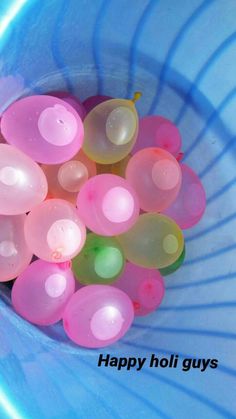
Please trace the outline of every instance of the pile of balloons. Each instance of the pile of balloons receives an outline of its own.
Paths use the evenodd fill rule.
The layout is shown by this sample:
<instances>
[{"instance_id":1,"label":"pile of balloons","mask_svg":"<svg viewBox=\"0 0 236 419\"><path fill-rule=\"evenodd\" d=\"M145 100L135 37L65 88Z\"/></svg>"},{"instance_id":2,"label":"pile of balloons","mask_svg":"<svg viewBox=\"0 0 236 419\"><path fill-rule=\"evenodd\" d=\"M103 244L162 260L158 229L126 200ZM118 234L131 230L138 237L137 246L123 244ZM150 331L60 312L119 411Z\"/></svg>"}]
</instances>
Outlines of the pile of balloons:
<instances>
[{"instance_id":1,"label":"pile of balloons","mask_svg":"<svg viewBox=\"0 0 236 419\"><path fill-rule=\"evenodd\" d=\"M139 119L134 102L141 96L137 92L132 100L116 99L105 96L93 96L81 103L77 98L65 92L52 92L46 95L38 95L23 98L11 104L1 116L0 155L0 282L15 280L12 289L12 304L18 314L36 325L50 325L62 319L66 334L78 345L91 348L107 346L122 337L130 327L135 316L143 316L155 310L160 304L164 295L164 285L163 276L175 271L183 262L185 254L183 230L194 226L201 218L205 210L206 200L204 189L198 177L189 166L181 163L181 138L177 127L170 121L160 116L149 116Z\"/></svg>"}]
</instances>

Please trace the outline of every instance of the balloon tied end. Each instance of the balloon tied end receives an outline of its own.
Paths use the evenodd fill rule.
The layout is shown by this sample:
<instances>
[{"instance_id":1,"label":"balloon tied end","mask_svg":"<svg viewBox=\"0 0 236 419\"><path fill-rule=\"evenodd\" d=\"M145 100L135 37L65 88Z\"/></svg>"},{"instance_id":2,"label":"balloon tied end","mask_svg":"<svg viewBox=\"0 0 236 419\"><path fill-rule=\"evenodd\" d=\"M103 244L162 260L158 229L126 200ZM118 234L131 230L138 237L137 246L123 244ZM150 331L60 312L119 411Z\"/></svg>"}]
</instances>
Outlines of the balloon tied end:
<instances>
[{"instance_id":1,"label":"balloon tied end","mask_svg":"<svg viewBox=\"0 0 236 419\"><path fill-rule=\"evenodd\" d=\"M134 104L141 98L142 94L140 91L136 91L138 92L135 92L132 99L131 100Z\"/></svg>"}]
</instances>

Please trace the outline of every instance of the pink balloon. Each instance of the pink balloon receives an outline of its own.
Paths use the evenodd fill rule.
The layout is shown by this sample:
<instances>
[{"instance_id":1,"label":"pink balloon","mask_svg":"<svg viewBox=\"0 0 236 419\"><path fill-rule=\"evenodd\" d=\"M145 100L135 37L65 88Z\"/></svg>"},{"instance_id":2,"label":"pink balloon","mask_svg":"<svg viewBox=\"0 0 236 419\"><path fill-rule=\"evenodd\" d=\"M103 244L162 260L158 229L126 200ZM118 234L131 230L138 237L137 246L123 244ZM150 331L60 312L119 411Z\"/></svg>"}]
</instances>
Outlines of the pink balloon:
<instances>
[{"instance_id":1,"label":"pink balloon","mask_svg":"<svg viewBox=\"0 0 236 419\"><path fill-rule=\"evenodd\" d=\"M79 115L82 120L83 121L87 113L84 106L77 97L73 95L68 92L64 91L50 91L52 92L48 92L47 95L63 99L63 100L71 105L76 111Z\"/></svg>"},{"instance_id":2,"label":"pink balloon","mask_svg":"<svg viewBox=\"0 0 236 419\"><path fill-rule=\"evenodd\" d=\"M139 199L141 209L148 212L158 212L163 211L170 206L177 196L180 189L182 176L180 166L174 157L166 151L160 148L146 148L139 151L130 158L126 170L126 178L137 194Z\"/></svg>"},{"instance_id":3,"label":"pink balloon","mask_svg":"<svg viewBox=\"0 0 236 419\"><path fill-rule=\"evenodd\" d=\"M24 226L26 218L26 215L22 215L8 216L0 215L0 282L8 281L13 279L17 277L29 264L33 256L26 244L24 233Z\"/></svg>"},{"instance_id":4,"label":"pink balloon","mask_svg":"<svg viewBox=\"0 0 236 419\"><path fill-rule=\"evenodd\" d=\"M91 96L86 99L83 103L84 108L85 108L87 113L88 113L95 107L99 104L107 100L109 100L113 98L109 96L97 95L95 96Z\"/></svg>"},{"instance_id":5,"label":"pink balloon","mask_svg":"<svg viewBox=\"0 0 236 419\"><path fill-rule=\"evenodd\" d=\"M32 210L27 217L25 225L25 235L26 241L30 249L37 257L50 262L62 262L70 260L78 254L82 248L84 244L86 236L86 230L84 225L80 219L77 211L73 205L65 200L55 199L51 199L44 202Z\"/></svg>"},{"instance_id":6,"label":"pink balloon","mask_svg":"<svg viewBox=\"0 0 236 419\"><path fill-rule=\"evenodd\" d=\"M158 270L154 269L149 269L138 266L131 263L127 263L124 271L122 276L112 285L124 291L130 298L133 304L134 308L134 314L137 316L144 316L155 310L161 303L162 299L163 299L165 290L164 286L164 282L162 277Z\"/></svg>"},{"instance_id":7,"label":"pink balloon","mask_svg":"<svg viewBox=\"0 0 236 419\"><path fill-rule=\"evenodd\" d=\"M128 230L137 220L139 213L139 203L135 192L126 180L118 176L111 174L102 174L91 178L83 185L78 195L77 204L79 214L82 220L89 229L94 232L106 236L110 236L120 234Z\"/></svg>"},{"instance_id":8,"label":"pink balloon","mask_svg":"<svg viewBox=\"0 0 236 419\"><path fill-rule=\"evenodd\" d=\"M0 214L7 215L14 215L26 213L45 199L48 189L47 180L41 168L30 158L19 150L7 144L0 144Z\"/></svg>"},{"instance_id":9,"label":"pink balloon","mask_svg":"<svg viewBox=\"0 0 236 419\"><path fill-rule=\"evenodd\" d=\"M165 210L165 214L169 216L174 219L179 226L183 229L187 229L192 227L199 222L203 215L206 207L206 196L204 188L199 178L196 174L190 167L185 164L180 164L181 169L182 173L182 183L180 191L176 199L169 208Z\"/></svg>"},{"instance_id":10,"label":"pink balloon","mask_svg":"<svg viewBox=\"0 0 236 419\"><path fill-rule=\"evenodd\" d=\"M12 304L17 313L30 322L39 325L51 325L61 320L64 309L71 296L72 296L75 290L75 281L69 264L53 264L41 260L37 260L30 265L15 281L12 290Z\"/></svg>"},{"instance_id":11,"label":"pink balloon","mask_svg":"<svg viewBox=\"0 0 236 419\"><path fill-rule=\"evenodd\" d=\"M147 116L139 120L139 130L137 139L133 149L133 154L140 150L144 148L151 147L159 147L164 149L175 156L177 156L180 151L181 147L181 138L180 133L177 127L169 120L163 117L155 115L150 115L152 116Z\"/></svg>"},{"instance_id":12,"label":"pink balloon","mask_svg":"<svg viewBox=\"0 0 236 419\"><path fill-rule=\"evenodd\" d=\"M51 164L57 164L69 160L78 152L82 145L84 133L83 124L77 112L66 102L60 99L50 96L43 95L27 97L19 100L14 103L3 113L1 121L1 130L8 143L14 145L30 156L34 160L40 163Z\"/></svg>"},{"instance_id":13,"label":"pink balloon","mask_svg":"<svg viewBox=\"0 0 236 419\"><path fill-rule=\"evenodd\" d=\"M81 346L92 348L104 347L113 343L120 339L129 329L133 320L134 314L133 306L129 297L122 291L111 286L101 285L89 285L77 291L71 298L67 305L63 314L63 323L65 331L71 340Z\"/></svg>"}]
</instances>

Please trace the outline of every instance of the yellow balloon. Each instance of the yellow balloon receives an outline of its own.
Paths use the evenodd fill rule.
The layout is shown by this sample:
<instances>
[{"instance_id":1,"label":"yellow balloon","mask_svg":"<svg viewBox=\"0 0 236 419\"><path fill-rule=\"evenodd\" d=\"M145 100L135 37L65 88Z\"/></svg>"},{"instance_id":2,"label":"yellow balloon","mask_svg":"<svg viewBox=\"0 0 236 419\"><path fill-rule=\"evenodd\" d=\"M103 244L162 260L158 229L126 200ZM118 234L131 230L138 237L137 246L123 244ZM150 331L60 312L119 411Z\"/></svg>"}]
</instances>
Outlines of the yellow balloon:
<instances>
[{"instance_id":1,"label":"yellow balloon","mask_svg":"<svg viewBox=\"0 0 236 419\"><path fill-rule=\"evenodd\" d=\"M117 162L121 160L129 154L133 147L137 137L138 129L138 115L134 103L136 99L132 100L120 99L113 99L103 102L95 107L91 111L86 117L84 121L84 132L85 130L83 149L88 157L98 163L103 164L109 164Z\"/></svg>"},{"instance_id":2,"label":"yellow balloon","mask_svg":"<svg viewBox=\"0 0 236 419\"><path fill-rule=\"evenodd\" d=\"M135 115L133 111L127 107L123 106L119 106L112 111L111 111L107 118L106 123L106 133L107 137L113 144L118 145L123 145L129 143L132 139L135 134L137 124Z\"/></svg>"},{"instance_id":3,"label":"yellow balloon","mask_svg":"<svg viewBox=\"0 0 236 419\"><path fill-rule=\"evenodd\" d=\"M176 261L182 253L184 245L184 239L182 231L176 223L170 218L164 215L156 213L147 213L139 216L139 218L135 225L127 232L117 237L123 249L126 258L131 262L137 265L149 268L155 268L159 269L170 265Z\"/></svg>"}]
</instances>

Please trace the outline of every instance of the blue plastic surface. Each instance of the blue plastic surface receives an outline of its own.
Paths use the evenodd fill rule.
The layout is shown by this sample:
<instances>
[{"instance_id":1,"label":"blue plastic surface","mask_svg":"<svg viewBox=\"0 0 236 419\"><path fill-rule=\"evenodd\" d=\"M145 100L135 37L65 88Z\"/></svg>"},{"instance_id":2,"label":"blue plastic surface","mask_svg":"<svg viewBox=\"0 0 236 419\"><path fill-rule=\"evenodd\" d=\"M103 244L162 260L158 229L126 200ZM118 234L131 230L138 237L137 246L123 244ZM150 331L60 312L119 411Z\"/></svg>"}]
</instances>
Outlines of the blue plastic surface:
<instances>
[{"instance_id":1,"label":"blue plastic surface","mask_svg":"<svg viewBox=\"0 0 236 419\"><path fill-rule=\"evenodd\" d=\"M20 319L11 308L5 287L1 286L0 319L0 418L60 419L85 418L101 419L136 418L212 419L236 417L236 256L236 86L236 0L151 0L17 0L0 0L0 111L19 96L66 88L83 99L97 93L128 98L137 89L144 93L137 106L141 114L158 113L176 122L183 138L184 161L192 166L201 177L207 192L207 211L200 224L186 233L186 260L180 270L166 278L166 295L160 310L145 318L139 318L124 339L106 350L86 350L75 346L66 338L61 326L39 329ZM144 366L142 371L117 371L113 368L96 367L99 353L109 353L115 356L130 356L149 357L153 353L161 357L179 353L180 363L183 358L216 358L220 361L217 369L183 371L179 368L152 369Z\"/></svg>"}]
</instances>

